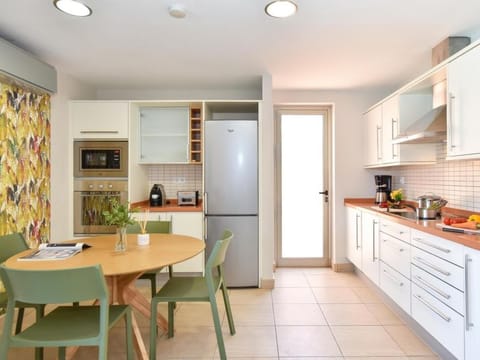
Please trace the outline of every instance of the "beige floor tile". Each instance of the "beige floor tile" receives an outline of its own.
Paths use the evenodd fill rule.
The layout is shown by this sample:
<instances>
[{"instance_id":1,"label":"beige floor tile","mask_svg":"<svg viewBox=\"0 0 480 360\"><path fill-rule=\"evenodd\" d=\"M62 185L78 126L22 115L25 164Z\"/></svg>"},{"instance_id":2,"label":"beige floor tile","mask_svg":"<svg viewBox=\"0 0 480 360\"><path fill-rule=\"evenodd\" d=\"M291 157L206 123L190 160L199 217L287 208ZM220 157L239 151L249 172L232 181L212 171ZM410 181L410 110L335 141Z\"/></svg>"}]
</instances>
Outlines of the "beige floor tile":
<instances>
[{"instance_id":1,"label":"beige floor tile","mask_svg":"<svg viewBox=\"0 0 480 360\"><path fill-rule=\"evenodd\" d=\"M272 297L274 303L289 303L304 304L309 303L313 304L317 302L310 288L276 288L272 290Z\"/></svg>"},{"instance_id":2,"label":"beige floor tile","mask_svg":"<svg viewBox=\"0 0 480 360\"><path fill-rule=\"evenodd\" d=\"M406 326L401 325L399 326L384 326L385 329L406 355L411 356L435 356L431 349L418 337Z\"/></svg>"},{"instance_id":3,"label":"beige floor tile","mask_svg":"<svg viewBox=\"0 0 480 360\"><path fill-rule=\"evenodd\" d=\"M397 315L387 306L384 304L364 304L367 308L374 316L380 324L385 325L400 325L404 324L403 320Z\"/></svg>"},{"instance_id":4,"label":"beige floor tile","mask_svg":"<svg viewBox=\"0 0 480 360\"><path fill-rule=\"evenodd\" d=\"M272 304L272 295L271 297L272 290L266 289L233 289L229 291L229 298L231 304Z\"/></svg>"},{"instance_id":5,"label":"beige floor tile","mask_svg":"<svg viewBox=\"0 0 480 360\"><path fill-rule=\"evenodd\" d=\"M228 358L235 358L240 357L247 358L268 357L278 357L277 344L275 331L275 327L271 326L237 326L235 335L231 336L228 332L224 332L224 341ZM218 348L215 353L215 358L218 358Z\"/></svg>"},{"instance_id":6,"label":"beige floor tile","mask_svg":"<svg viewBox=\"0 0 480 360\"><path fill-rule=\"evenodd\" d=\"M302 356L306 357L317 356L338 356L342 355L328 326L277 326L277 331L279 354L280 357L297 357Z\"/></svg>"},{"instance_id":7,"label":"beige floor tile","mask_svg":"<svg viewBox=\"0 0 480 360\"><path fill-rule=\"evenodd\" d=\"M354 274L350 273L334 273L332 274L327 274L307 275L307 279L311 287L349 287L347 288L356 287L365 287L366 285L359 277Z\"/></svg>"},{"instance_id":8,"label":"beige floor tile","mask_svg":"<svg viewBox=\"0 0 480 360\"><path fill-rule=\"evenodd\" d=\"M215 332L213 327L185 327L183 328L177 328L174 337L169 339L165 336L159 337L157 340L157 359L213 359L213 357L217 347Z\"/></svg>"},{"instance_id":9,"label":"beige floor tile","mask_svg":"<svg viewBox=\"0 0 480 360\"><path fill-rule=\"evenodd\" d=\"M335 338L344 356L406 356L403 352L382 326L333 326L331 328Z\"/></svg>"},{"instance_id":10,"label":"beige floor tile","mask_svg":"<svg viewBox=\"0 0 480 360\"><path fill-rule=\"evenodd\" d=\"M280 303L278 304L274 304L275 324L278 326L281 325L325 325L327 324L324 316L318 304L286 304Z\"/></svg>"},{"instance_id":11,"label":"beige floor tile","mask_svg":"<svg viewBox=\"0 0 480 360\"><path fill-rule=\"evenodd\" d=\"M273 309L271 304L235 304L231 306L232 310L232 314L235 326L272 326L275 324L274 320L274 316ZM228 320L226 315L223 323L226 328L228 328Z\"/></svg>"},{"instance_id":12,"label":"beige floor tile","mask_svg":"<svg viewBox=\"0 0 480 360\"><path fill-rule=\"evenodd\" d=\"M362 302L357 294L348 288L333 288L322 287L318 288L311 288L318 303L325 304L331 303L335 304L346 303L360 303Z\"/></svg>"},{"instance_id":13,"label":"beige floor tile","mask_svg":"<svg viewBox=\"0 0 480 360\"><path fill-rule=\"evenodd\" d=\"M325 357L321 356L323 357L281 357L280 360L344 360L344 358L342 357Z\"/></svg>"},{"instance_id":14,"label":"beige floor tile","mask_svg":"<svg viewBox=\"0 0 480 360\"><path fill-rule=\"evenodd\" d=\"M375 317L367 308L364 304L321 304L320 306L326 318L329 325L379 325L378 321Z\"/></svg>"},{"instance_id":15,"label":"beige floor tile","mask_svg":"<svg viewBox=\"0 0 480 360\"><path fill-rule=\"evenodd\" d=\"M356 287L351 288L351 289L360 299L362 303L383 303L382 299L371 289L367 287L362 287L358 288Z\"/></svg>"},{"instance_id":16,"label":"beige floor tile","mask_svg":"<svg viewBox=\"0 0 480 360\"><path fill-rule=\"evenodd\" d=\"M212 313L211 308L209 303L177 303L178 308L175 312L175 327L195 326L214 326ZM225 313L224 309L219 306L218 310L220 320L222 323Z\"/></svg>"},{"instance_id":17,"label":"beige floor tile","mask_svg":"<svg viewBox=\"0 0 480 360\"><path fill-rule=\"evenodd\" d=\"M386 356L388 357L383 356L379 357L375 356L376 357L366 357L360 356L362 357L346 357L343 359L348 360L409 360L409 358L404 356L399 356L401 357L396 356L394 357ZM416 357L415 360L417 360Z\"/></svg>"},{"instance_id":18,"label":"beige floor tile","mask_svg":"<svg viewBox=\"0 0 480 360\"><path fill-rule=\"evenodd\" d=\"M280 272L275 274L275 287L309 287L309 284L303 272Z\"/></svg>"}]
</instances>

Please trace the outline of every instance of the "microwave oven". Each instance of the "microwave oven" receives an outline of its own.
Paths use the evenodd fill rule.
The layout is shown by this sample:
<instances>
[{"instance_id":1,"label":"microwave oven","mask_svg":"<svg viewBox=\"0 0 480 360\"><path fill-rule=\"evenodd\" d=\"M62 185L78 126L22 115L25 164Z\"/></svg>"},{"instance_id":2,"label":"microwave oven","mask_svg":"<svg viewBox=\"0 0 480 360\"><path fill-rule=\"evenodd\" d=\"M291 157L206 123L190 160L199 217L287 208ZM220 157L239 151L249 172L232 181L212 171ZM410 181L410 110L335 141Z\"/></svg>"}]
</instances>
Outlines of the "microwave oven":
<instances>
[{"instance_id":1,"label":"microwave oven","mask_svg":"<svg viewBox=\"0 0 480 360\"><path fill-rule=\"evenodd\" d=\"M120 177L124 178L128 177L128 141L74 141L74 177Z\"/></svg>"}]
</instances>

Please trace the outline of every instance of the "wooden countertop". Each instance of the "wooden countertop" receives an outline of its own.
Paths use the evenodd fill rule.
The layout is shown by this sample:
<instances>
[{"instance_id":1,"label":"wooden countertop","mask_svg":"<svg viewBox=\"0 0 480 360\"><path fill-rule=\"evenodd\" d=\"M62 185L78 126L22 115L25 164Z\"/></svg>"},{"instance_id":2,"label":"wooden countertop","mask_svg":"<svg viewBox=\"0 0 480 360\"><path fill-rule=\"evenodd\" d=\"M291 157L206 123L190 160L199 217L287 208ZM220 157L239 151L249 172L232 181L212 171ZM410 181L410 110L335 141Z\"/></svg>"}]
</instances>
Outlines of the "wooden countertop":
<instances>
[{"instance_id":1,"label":"wooden countertop","mask_svg":"<svg viewBox=\"0 0 480 360\"><path fill-rule=\"evenodd\" d=\"M203 212L203 207L202 200L199 200L199 204L196 206L185 205L179 206L176 199L168 199L166 206L150 206L148 199L143 201L130 204L130 208L134 209L138 209L141 213L143 211L156 212Z\"/></svg>"},{"instance_id":2,"label":"wooden countertop","mask_svg":"<svg viewBox=\"0 0 480 360\"><path fill-rule=\"evenodd\" d=\"M373 199L359 198L347 198L343 200L346 207L362 208L362 211L367 211L379 216L386 218L390 221L405 225L411 228L462 244L471 248L480 250L480 235L462 234L446 232L436 226L443 221L439 220L414 220L403 218L392 213L383 212L372 208L375 204ZM475 213L467 211L451 208L442 208L442 214L466 216Z\"/></svg>"}]
</instances>

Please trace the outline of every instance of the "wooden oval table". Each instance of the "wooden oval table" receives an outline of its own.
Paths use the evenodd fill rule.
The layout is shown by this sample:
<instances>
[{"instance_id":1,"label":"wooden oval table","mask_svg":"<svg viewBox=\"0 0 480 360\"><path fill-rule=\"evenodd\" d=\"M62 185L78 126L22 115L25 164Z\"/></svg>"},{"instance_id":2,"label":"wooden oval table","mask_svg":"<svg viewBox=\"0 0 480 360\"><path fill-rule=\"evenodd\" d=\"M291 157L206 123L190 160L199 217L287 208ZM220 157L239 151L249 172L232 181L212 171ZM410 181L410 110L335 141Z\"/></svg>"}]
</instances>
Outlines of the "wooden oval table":
<instances>
[{"instance_id":1,"label":"wooden oval table","mask_svg":"<svg viewBox=\"0 0 480 360\"><path fill-rule=\"evenodd\" d=\"M173 234L150 234L150 244L146 246L137 246L137 234L129 234L126 252L114 252L114 245L119 235L98 236L77 240L92 246L68 259L58 260L20 261L16 259L33 251L27 250L8 259L5 263L7 267L18 269L30 269L39 270L62 269L87 266L97 264L101 264L109 289L112 303L126 304L130 305L148 318L150 318L150 302L138 290L135 286L135 281L143 272L156 269L187 260L202 252L205 247L204 241L193 237ZM140 359L149 359L136 319L132 315L135 346ZM157 318L158 325L163 329L167 330L167 321L160 313ZM68 349L71 357L73 351Z\"/></svg>"}]
</instances>

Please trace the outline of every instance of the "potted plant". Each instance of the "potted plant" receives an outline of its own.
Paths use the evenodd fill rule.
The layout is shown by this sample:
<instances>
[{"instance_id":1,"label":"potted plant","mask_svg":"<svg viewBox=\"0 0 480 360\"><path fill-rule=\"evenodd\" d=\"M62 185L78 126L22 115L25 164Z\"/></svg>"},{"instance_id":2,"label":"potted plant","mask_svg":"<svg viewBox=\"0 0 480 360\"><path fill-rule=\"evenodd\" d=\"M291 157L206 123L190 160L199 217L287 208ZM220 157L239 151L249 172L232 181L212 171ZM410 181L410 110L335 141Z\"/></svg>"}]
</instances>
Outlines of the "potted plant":
<instances>
[{"instance_id":1,"label":"potted plant","mask_svg":"<svg viewBox=\"0 0 480 360\"><path fill-rule=\"evenodd\" d=\"M119 234L119 238L115 245L115 251L125 251L127 247L126 231L127 225L135 224L135 220L132 217L128 204L122 204L115 198L110 201L110 211L103 211L103 216L104 216L106 225L112 225L117 227L117 233Z\"/></svg>"}]
</instances>

